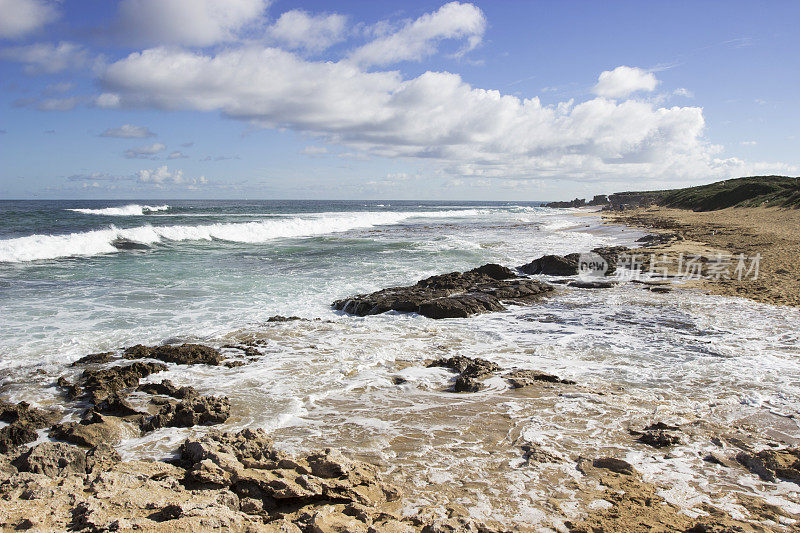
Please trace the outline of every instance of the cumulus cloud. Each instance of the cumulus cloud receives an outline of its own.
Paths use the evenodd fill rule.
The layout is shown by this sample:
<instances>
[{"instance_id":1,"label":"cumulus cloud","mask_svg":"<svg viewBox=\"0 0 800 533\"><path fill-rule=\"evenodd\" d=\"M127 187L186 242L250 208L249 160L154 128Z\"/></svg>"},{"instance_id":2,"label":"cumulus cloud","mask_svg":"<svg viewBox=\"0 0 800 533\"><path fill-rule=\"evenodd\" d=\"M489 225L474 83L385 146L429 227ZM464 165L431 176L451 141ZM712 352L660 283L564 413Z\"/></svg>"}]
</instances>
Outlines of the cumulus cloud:
<instances>
[{"instance_id":1,"label":"cumulus cloud","mask_svg":"<svg viewBox=\"0 0 800 533\"><path fill-rule=\"evenodd\" d=\"M150 159L157 154L165 150L166 146L161 143L155 143L127 149L124 154L126 158L133 159L137 158L140 159Z\"/></svg>"},{"instance_id":2,"label":"cumulus cloud","mask_svg":"<svg viewBox=\"0 0 800 533\"><path fill-rule=\"evenodd\" d=\"M265 127L284 127L321 136L327 142L348 146L357 152L386 157L418 158L441 163L444 171L464 176L515 177L578 176L601 179L610 176L678 176L708 172L714 151L703 139L704 119L700 107L658 107L654 102L597 98L581 102L570 101L544 106L538 98L527 99L470 86L456 74L432 71L407 80L397 72L366 72L349 61L313 62L276 48L250 47L221 50L217 55L160 48L135 53L109 66L101 80L107 90L118 98L121 106L213 111Z\"/></svg>"},{"instance_id":3,"label":"cumulus cloud","mask_svg":"<svg viewBox=\"0 0 800 533\"><path fill-rule=\"evenodd\" d=\"M467 41L458 56L474 48L481 43L486 27L486 20L482 11L472 4L455 2L450 2L435 12L426 14L413 21L408 22L397 31L378 38L353 51L350 55L350 60L362 66L386 65L402 61L418 61L433 54L436 50L439 42L445 39L462 39Z\"/></svg>"},{"instance_id":4,"label":"cumulus cloud","mask_svg":"<svg viewBox=\"0 0 800 533\"><path fill-rule=\"evenodd\" d=\"M620 66L610 71L605 71L600 74L598 81L593 90L596 95L609 98L620 98L628 96L634 92L643 91L651 92L655 89L659 82L653 73L634 67Z\"/></svg>"},{"instance_id":5,"label":"cumulus cloud","mask_svg":"<svg viewBox=\"0 0 800 533\"><path fill-rule=\"evenodd\" d=\"M193 46L206 46L237 39L239 32L262 21L270 0L227 0L223 2L216 0L123 0L119 5L119 18L122 31L130 40L152 44L173 44Z\"/></svg>"},{"instance_id":6,"label":"cumulus cloud","mask_svg":"<svg viewBox=\"0 0 800 533\"><path fill-rule=\"evenodd\" d=\"M103 131L100 135L101 137L124 138L145 138L157 136L157 135L146 127L129 124L123 124L122 126L115 128L109 128Z\"/></svg>"},{"instance_id":7,"label":"cumulus cloud","mask_svg":"<svg viewBox=\"0 0 800 533\"><path fill-rule=\"evenodd\" d=\"M49 43L38 43L26 46L11 47L0 50L0 57L24 64L23 70L28 74L51 74L67 70L71 70L84 68L92 64L94 60L84 46L70 42L61 42L57 44Z\"/></svg>"},{"instance_id":8,"label":"cumulus cloud","mask_svg":"<svg viewBox=\"0 0 800 533\"><path fill-rule=\"evenodd\" d=\"M58 13L51 3L40 0L0 0L0 37L11 39L19 38L40 29L45 25L58 17Z\"/></svg>"},{"instance_id":9,"label":"cumulus cloud","mask_svg":"<svg viewBox=\"0 0 800 533\"><path fill-rule=\"evenodd\" d=\"M191 187L198 185L203 185L208 183L205 177L195 178L189 178L185 176L182 170L178 169L171 171L165 164L155 169L145 169L138 171L135 177L141 183L154 185L157 187L163 187L167 185L183 185Z\"/></svg>"},{"instance_id":10,"label":"cumulus cloud","mask_svg":"<svg viewBox=\"0 0 800 533\"><path fill-rule=\"evenodd\" d=\"M270 26L267 33L275 40L292 49L301 49L311 52L319 52L344 39L347 25L347 20L345 16L337 14L329 14L313 15L301 10L292 10L282 14L272 26Z\"/></svg>"}]
</instances>

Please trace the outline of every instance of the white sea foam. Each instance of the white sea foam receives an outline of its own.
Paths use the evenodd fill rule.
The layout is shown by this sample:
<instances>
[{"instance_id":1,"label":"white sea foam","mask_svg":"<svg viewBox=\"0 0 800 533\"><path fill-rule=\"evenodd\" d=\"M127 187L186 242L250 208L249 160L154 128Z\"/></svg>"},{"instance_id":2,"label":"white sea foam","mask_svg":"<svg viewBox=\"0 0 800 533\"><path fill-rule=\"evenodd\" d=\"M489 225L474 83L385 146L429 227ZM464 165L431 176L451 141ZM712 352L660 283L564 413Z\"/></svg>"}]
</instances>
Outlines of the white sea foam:
<instances>
[{"instance_id":1,"label":"white sea foam","mask_svg":"<svg viewBox=\"0 0 800 533\"><path fill-rule=\"evenodd\" d=\"M149 245L167 241L204 241L219 240L243 243L259 243L281 238L307 237L400 223L411 218L440 218L473 216L482 212L478 210L457 210L453 211L414 212L369 212L325 213L287 218L235 223L219 223L206 225L142 226L131 228L118 228L113 225L105 229L60 235L50 235L36 234L24 237L0 240L0 262L21 262L79 256L91 256L119 252L117 245L120 241Z\"/></svg>"},{"instance_id":2,"label":"white sea foam","mask_svg":"<svg viewBox=\"0 0 800 533\"><path fill-rule=\"evenodd\" d=\"M91 215L114 216L136 216L143 215L155 212L166 211L171 207L168 205L159 205L155 206L134 204L129 204L124 206L102 208L98 209L80 208L68 209L66 210Z\"/></svg>"}]
</instances>

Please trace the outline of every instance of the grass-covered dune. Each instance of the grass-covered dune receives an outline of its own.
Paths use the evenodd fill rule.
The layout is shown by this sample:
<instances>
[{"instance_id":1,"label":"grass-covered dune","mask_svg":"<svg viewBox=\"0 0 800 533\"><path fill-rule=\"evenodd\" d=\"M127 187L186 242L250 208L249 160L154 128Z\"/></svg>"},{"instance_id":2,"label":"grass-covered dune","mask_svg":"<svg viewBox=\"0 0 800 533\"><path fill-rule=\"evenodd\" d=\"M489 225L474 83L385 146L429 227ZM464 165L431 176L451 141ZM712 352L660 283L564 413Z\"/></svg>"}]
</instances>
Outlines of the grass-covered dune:
<instances>
[{"instance_id":1,"label":"grass-covered dune","mask_svg":"<svg viewBox=\"0 0 800 533\"><path fill-rule=\"evenodd\" d=\"M696 211L710 211L733 207L775 207L800 208L800 179L786 176L754 176L726 180L705 185L673 190L616 193L608 196L612 208L644 206L655 204L660 206L685 209Z\"/></svg>"}]
</instances>

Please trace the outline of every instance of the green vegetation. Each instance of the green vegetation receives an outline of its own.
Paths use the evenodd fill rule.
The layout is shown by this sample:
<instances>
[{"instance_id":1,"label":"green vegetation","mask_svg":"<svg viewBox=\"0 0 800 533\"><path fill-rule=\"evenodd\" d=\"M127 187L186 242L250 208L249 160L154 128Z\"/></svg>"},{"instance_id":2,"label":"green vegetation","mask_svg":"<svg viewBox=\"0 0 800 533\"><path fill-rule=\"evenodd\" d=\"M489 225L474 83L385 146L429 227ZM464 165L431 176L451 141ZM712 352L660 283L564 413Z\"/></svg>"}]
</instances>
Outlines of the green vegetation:
<instances>
[{"instance_id":1,"label":"green vegetation","mask_svg":"<svg viewBox=\"0 0 800 533\"><path fill-rule=\"evenodd\" d=\"M643 206L655 204L666 207L689 209L696 211L709 211L733 207L775 207L800 208L800 179L786 176L754 176L726 180L706 185L679 189L657 191L616 193L608 197L612 208Z\"/></svg>"},{"instance_id":2,"label":"green vegetation","mask_svg":"<svg viewBox=\"0 0 800 533\"><path fill-rule=\"evenodd\" d=\"M756 207L760 206L775 207L800 207L800 179L782 176L755 176L727 180L707 185L669 191L664 191L665 195L656 202L661 206L689 209L697 211L708 211L722 209L730 207Z\"/></svg>"}]
</instances>

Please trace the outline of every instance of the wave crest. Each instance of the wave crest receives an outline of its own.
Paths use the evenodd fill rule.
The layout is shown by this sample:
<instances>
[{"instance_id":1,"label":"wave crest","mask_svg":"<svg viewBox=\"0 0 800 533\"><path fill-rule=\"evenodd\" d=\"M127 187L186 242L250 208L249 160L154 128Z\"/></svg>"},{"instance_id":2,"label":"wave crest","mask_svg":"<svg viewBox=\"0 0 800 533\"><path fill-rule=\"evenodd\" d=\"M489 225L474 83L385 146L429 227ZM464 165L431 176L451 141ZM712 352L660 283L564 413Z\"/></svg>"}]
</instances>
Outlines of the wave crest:
<instances>
[{"instance_id":1,"label":"wave crest","mask_svg":"<svg viewBox=\"0 0 800 533\"><path fill-rule=\"evenodd\" d=\"M167 211L171 207L168 205L162 205L154 206L134 204L129 204L124 206L103 208L98 209L80 208L67 209L67 210L84 214L108 216L136 216L145 215L152 212Z\"/></svg>"},{"instance_id":2,"label":"wave crest","mask_svg":"<svg viewBox=\"0 0 800 533\"><path fill-rule=\"evenodd\" d=\"M124 249L132 249L136 243L138 248L167 241L204 241L218 240L242 243L259 243L281 238L308 237L384 225L396 224L411 218L438 218L471 216L483 212L479 210L415 212L393 212L323 213L314 216L289 218L239 223L220 223L207 225L143 226L122 229L114 226L105 229L60 235L48 235L36 234L24 237L0 240L0 262L21 262L79 256L92 256L120 252L119 242L126 243Z\"/></svg>"}]
</instances>

